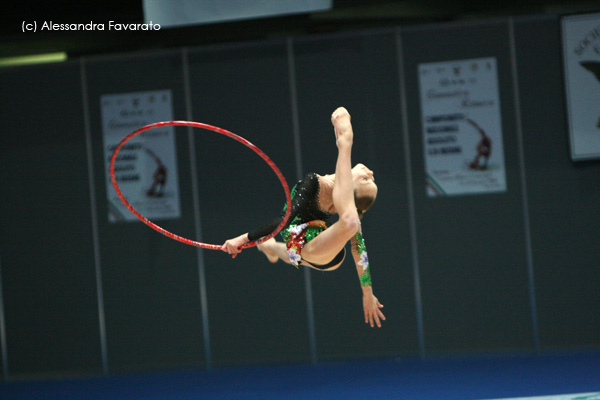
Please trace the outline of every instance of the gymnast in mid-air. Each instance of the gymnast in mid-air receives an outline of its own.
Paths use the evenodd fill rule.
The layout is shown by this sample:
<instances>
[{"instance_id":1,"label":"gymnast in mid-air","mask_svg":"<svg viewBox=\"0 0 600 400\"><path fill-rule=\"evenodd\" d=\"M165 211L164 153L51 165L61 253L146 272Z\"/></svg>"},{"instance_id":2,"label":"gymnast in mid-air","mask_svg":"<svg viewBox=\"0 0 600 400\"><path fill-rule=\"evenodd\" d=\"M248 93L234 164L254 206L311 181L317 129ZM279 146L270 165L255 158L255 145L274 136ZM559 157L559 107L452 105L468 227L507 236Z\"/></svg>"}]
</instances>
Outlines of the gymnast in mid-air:
<instances>
[{"instance_id":1,"label":"gymnast in mid-air","mask_svg":"<svg viewBox=\"0 0 600 400\"><path fill-rule=\"evenodd\" d=\"M371 325L381 327L381 322L385 317L381 310L383 306L373 294L368 258L361 228L361 220L364 214L373 204L376 198L378 189L375 183L373 172L363 164L351 165L351 153L353 141L353 132L350 115L345 108L341 107L332 112L331 121L334 127L338 154L334 175L321 175L309 173L292 188L291 212L281 232L284 242L278 242L272 238L258 245L258 249L273 263L282 260L297 267L304 266L324 271L336 270L344 260L346 253L345 247L347 242L351 241L351 250L356 266L363 294L363 305L365 321ZM280 225L286 210L284 207L282 216L257 229L228 240L220 248L235 258L245 244L270 234ZM338 221L329 226L325 222L335 214L339 215Z\"/></svg>"}]
</instances>

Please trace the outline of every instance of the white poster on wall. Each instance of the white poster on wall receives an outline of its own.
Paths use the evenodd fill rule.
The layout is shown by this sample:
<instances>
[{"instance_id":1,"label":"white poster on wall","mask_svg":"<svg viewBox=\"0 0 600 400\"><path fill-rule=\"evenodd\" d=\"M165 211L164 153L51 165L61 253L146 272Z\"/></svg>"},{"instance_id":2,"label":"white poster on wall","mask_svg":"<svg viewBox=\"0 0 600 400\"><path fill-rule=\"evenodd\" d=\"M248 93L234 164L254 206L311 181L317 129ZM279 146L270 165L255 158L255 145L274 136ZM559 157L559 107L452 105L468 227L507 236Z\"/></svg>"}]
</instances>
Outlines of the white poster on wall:
<instances>
[{"instance_id":1,"label":"white poster on wall","mask_svg":"<svg viewBox=\"0 0 600 400\"><path fill-rule=\"evenodd\" d=\"M563 52L563 59L565 75L566 97L569 127L572 160L582 160L600 157L600 13L565 17L562 20Z\"/></svg>"},{"instance_id":2,"label":"white poster on wall","mask_svg":"<svg viewBox=\"0 0 600 400\"><path fill-rule=\"evenodd\" d=\"M139 213L150 220L176 219L180 217L180 204L174 127L168 126L148 130L137 135L128 141L118 153L115 163L115 176L120 189L127 200ZM119 198L111 182L109 169L111 158L117 145L129 134L150 123L173 120L172 97L170 89L157 91L103 95L100 99L101 107L105 170L108 201L109 222L128 221L138 221L137 217L130 212Z\"/></svg>"},{"instance_id":3,"label":"white poster on wall","mask_svg":"<svg viewBox=\"0 0 600 400\"><path fill-rule=\"evenodd\" d=\"M495 57L463 60L420 64L418 68L421 102L424 154L427 192L429 197L506 192L506 180L499 95L496 62Z\"/></svg>"}]
</instances>

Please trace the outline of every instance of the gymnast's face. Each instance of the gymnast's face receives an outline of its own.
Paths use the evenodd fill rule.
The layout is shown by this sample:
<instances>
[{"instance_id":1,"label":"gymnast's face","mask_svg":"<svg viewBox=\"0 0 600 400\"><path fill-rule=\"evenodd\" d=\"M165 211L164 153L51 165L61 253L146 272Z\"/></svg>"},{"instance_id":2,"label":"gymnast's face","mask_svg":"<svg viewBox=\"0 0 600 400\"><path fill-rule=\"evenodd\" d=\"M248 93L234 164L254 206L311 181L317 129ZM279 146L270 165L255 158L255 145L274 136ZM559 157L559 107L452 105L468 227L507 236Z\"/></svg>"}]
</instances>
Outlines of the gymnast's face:
<instances>
[{"instance_id":1,"label":"gymnast's face","mask_svg":"<svg viewBox=\"0 0 600 400\"><path fill-rule=\"evenodd\" d=\"M373 171L368 168L363 164L358 163L352 170L353 185L356 193L357 197L369 197L374 199L376 197L378 188L375 182Z\"/></svg>"}]
</instances>

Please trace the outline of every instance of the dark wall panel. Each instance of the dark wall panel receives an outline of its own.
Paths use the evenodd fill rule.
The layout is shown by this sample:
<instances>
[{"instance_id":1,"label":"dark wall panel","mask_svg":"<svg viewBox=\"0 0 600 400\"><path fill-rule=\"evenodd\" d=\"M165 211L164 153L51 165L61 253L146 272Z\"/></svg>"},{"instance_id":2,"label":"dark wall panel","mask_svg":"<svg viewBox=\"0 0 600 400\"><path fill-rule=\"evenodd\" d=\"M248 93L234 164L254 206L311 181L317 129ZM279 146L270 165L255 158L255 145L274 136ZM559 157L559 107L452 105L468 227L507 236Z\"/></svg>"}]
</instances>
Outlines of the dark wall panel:
<instances>
[{"instance_id":1,"label":"dark wall panel","mask_svg":"<svg viewBox=\"0 0 600 400\"><path fill-rule=\"evenodd\" d=\"M98 214L105 307L109 371L148 369L181 365L203 366L204 362L202 323L196 250L159 234L139 221L108 223L100 107L101 95L168 89L172 91L174 119L186 120L186 112L181 52L153 56L149 55L112 59L97 59L86 63L94 155L95 182L98 202ZM181 218L155 222L169 231L188 238L195 237L188 142L185 128L177 128L175 137L178 166Z\"/></svg>"},{"instance_id":2,"label":"dark wall panel","mask_svg":"<svg viewBox=\"0 0 600 400\"><path fill-rule=\"evenodd\" d=\"M0 117L3 126L0 138L0 183L2 187L0 198L0 250L6 326L6 335L9 376L87 372L101 372L101 358L96 285L94 263L87 161L83 115L81 81L78 64L70 64L6 70L0 71Z\"/></svg>"},{"instance_id":3,"label":"dark wall panel","mask_svg":"<svg viewBox=\"0 0 600 400\"><path fill-rule=\"evenodd\" d=\"M210 315L211 346L214 362L220 365L237 363L309 360L309 346L304 278L303 272L283 263L271 264L254 248L243 251L235 260L222 252L205 252L206 274ZM227 129L248 139L268 154L280 168L291 185L295 180L296 174L289 72L285 41L269 44L227 47L189 53L193 119ZM206 242L219 243L255 228L278 216L285 202L284 193L276 176L263 160L246 147L226 137L213 133L196 132L195 136L203 237Z\"/></svg>"},{"instance_id":4,"label":"dark wall panel","mask_svg":"<svg viewBox=\"0 0 600 400\"><path fill-rule=\"evenodd\" d=\"M313 279L317 346L319 358L367 356L417 352L417 335L408 221L404 148L402 144L400 102L395 31L380 33L298 40L294 42L304 172L334 173L337 154L334 132L330 120L331 113L339 106L345 106L351 114L355 136L353 148L353 163L362 162L374 171L379 190L377 202L365 215L362 224L372 272L374 293L385 307L383 311L387 318L382 328L373 330L364 323L361 288L353 261L350 255L337 271L312 273Z\"/></svg>"},{"instance_id":5,"label":"dark wall panel","mask_svg":"<svg viewBox=\"0 0 600 400\"><path fill-rule=\"evenodd\" d=\"M558 348L570 346L600 346L600 314L597 309L600 302L600 286L598 267L600 248L597 239L600 235L600 226L593 222L597 211L600 198L599 176L600 172L600 162L594 161L573 163L570 159L562 63L560 48L560 24L556 17L519 19L515 24L524 141L535 278L541 344L543 348Z\"/></svg>"},{"instance_id":6,"label":"dark wall panel","mask_svg":"<svg viewBox=\"0 0 600 400\"><path fill-rule=\"evenodd\" d=\"M529 305L526 252L520 174L516 128L508 25L502 21L463 26L440 26L402 30L413 170L426 351L430 352L469 351L488 349L526 349L532 347L531 311ZM507 188L506 193L431 198L427 197L425 186L425 169L422 140L422 127L417 68L420 63L468 59L494 56L497 61Z\"/></svg>"}]
</instances>

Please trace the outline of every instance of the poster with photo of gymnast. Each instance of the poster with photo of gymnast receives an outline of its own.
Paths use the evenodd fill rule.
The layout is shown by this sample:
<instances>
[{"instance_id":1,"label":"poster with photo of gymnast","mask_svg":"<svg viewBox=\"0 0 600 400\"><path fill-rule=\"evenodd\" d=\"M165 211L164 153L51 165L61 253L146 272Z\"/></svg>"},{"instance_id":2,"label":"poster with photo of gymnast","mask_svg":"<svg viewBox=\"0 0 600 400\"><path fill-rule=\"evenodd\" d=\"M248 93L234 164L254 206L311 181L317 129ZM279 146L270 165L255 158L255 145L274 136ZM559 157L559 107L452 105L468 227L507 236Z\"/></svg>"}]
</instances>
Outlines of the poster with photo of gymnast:
<instances>
[{"instance_id":1,"label":"poster with photo of gymnast","mask_svg":"<svg viewBox=\"0 0 600 400\"><path fill-rule=\"evenodd\" d=\"M484 58L420 64L418 69L422 118L422 131L426 177L426 189L429 197L506 192L506 180L496 58Z\"/></svg>"},{"instance_id":2,"label":"poster with photo of gymnast","mask_svg":"<svg viewBox=\"0 0 600 400\"><path fill-rule=\"evenodd\" d=\"M129 140L118 153L114 167L116 180L124 196L135 209L150 220L176 219L180 217L180 203L174 126L166 126L143 132ZM126 136L138 129L149 124L173 119L171 90L158 90L143 92L102 95L100 101L101 107L106 185L108 200L108 217L110 222L129 221L139 221L126 207L118 197L110 179L110 161L116 147Z\"/></svg>"},{"instance_id":3,"label":"poster with photo of gymnast","mask_svg":"<svg viewBox=\"0 0 600 400\"><path fill-rule=\"evenodd\" d=\"M563 17L562 24L564 78L568 117L571 157L573 161L586 160L600 158L600 13Z\"/></svg>"}]
</instances>

